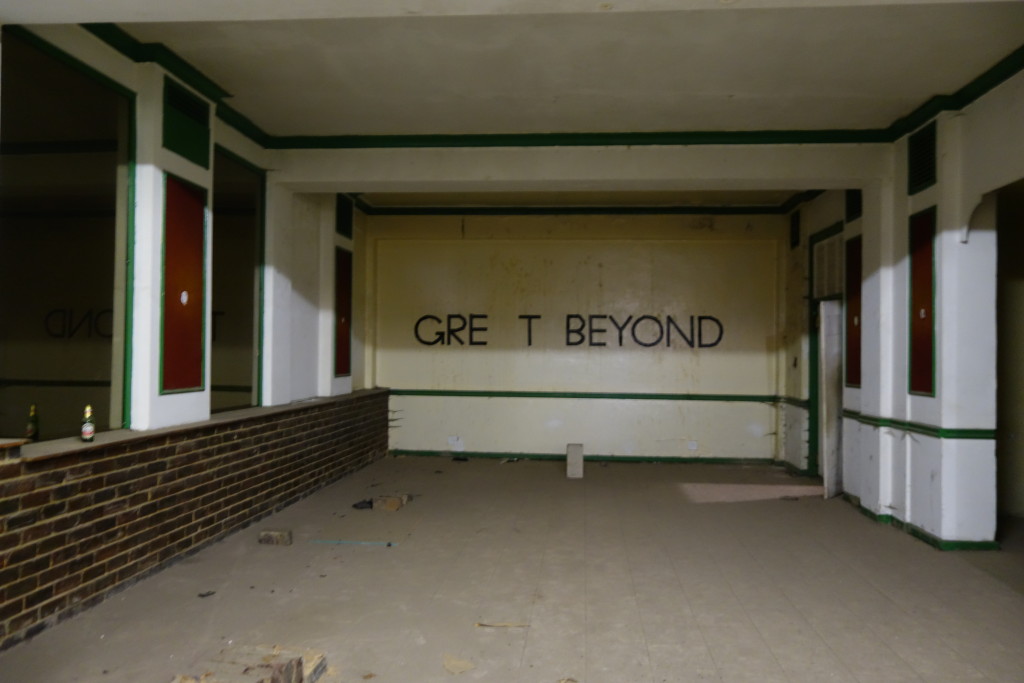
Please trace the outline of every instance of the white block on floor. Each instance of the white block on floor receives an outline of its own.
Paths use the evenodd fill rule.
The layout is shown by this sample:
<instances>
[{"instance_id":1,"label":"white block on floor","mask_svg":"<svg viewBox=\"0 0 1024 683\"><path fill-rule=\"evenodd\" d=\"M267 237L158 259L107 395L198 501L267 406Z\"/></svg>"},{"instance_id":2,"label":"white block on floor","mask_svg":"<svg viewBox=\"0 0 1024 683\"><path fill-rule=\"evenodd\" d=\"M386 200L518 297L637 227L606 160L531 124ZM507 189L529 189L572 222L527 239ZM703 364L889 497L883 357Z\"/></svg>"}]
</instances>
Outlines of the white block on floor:
<instances>
[{"instance_id":1,"label":"white block on floor","mask_svg":"<svg viewBox=\"0 0 1024 683\"><path fill-rule=\"evenodd\" d=\"M567 444L567 478L583 478L583 444Z\"/></svg>"}]
</instances>

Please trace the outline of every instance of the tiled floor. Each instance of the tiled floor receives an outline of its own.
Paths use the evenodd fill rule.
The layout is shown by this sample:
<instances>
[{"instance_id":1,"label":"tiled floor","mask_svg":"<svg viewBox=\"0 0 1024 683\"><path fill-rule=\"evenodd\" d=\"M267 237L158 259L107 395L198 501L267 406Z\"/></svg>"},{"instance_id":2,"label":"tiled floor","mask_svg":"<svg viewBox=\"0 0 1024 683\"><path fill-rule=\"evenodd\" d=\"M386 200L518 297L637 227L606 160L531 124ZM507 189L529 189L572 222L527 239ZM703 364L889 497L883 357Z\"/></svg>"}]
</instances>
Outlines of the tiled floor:
<instances>
[{"instance_id":1,"label":"tiled floor","mask_svg":"<svg viewBox=\"0 0 1024 683\"><path fill-rule=\"evenodd\" d=\"M840 500L823 501L818 487L771 467L587 463L584 480L566 480L562 462L395 458L380 462L110 598L104 603L0 655L0 682L169 682L177 673L202 673L202 661L228 645L288 645L325 651L331 669L326 682L492 681L502 683L717 681L1024 681L1024 597L1012 584L1024 575L1022 557L940 552L900 531L874 523ZM410 492L415 498L398 512L353 510L352 503L377 493ZM290 546L258 545L257 532L270 528L291 528L296 542ZM469 662L475 667L457 675L445 668L445 656Z\"/></svg>"}]
</instances>

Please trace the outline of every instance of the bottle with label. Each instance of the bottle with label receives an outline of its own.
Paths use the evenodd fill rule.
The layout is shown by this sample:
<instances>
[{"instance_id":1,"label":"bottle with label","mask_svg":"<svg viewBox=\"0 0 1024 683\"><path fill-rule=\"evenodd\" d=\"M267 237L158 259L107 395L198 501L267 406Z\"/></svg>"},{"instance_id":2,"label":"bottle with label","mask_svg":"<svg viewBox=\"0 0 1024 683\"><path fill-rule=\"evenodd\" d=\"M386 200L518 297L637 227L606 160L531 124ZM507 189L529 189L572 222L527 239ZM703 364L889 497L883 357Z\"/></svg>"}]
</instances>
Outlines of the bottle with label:
<instances>
[{"instance_id":1,"label":"bottle with label","mask_svg":"<svg viewBox=\"0 0 1024 683\"><path fill-rule=\"evenodd\" d=\"M27 421L25 434L25 438L31 441L39 441L39 421L35 404L31 404Z\"/></svg>"},{"instance_id":2,"label":"bottle with label","mask_svg":"<svg viewBox=\"0 0 1024 683\"><path fill-rule=\"evenodd\" d=\"M95 430L95 425L91 405L86 405L84 411L81 426L81 439L85 442L91 442L94 440Z\"/></svg>"}]
</instances>

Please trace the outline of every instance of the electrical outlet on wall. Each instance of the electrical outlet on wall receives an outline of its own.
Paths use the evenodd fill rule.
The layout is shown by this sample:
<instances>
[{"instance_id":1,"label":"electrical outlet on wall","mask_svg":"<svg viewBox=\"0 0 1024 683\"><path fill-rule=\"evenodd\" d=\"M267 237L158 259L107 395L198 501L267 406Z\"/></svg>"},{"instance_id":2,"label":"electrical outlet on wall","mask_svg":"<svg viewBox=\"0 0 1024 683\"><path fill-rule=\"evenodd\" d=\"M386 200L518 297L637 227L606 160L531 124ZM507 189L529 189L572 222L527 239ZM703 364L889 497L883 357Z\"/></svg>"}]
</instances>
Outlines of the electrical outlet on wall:
<instances>
[{"instance_id":1,"label":"electrical outlet on wall","mask_svg":"<svg viewBox=\"0 0 1024 683\"><path fill-rule=\"evenodd\" d=\"M699 450L698 449L698 442L696 441L689 441L687 445L688 450L693 451Z\"/></svg>"},{"instance_id":2,"label":"electrical outlet on wall","mask_svg":"<svg viewBox=\"0 0 1024 683\"><path fill-rule=\"evenodd\" d=\"M463 440L461 436L453 436L449 435L448 438L449 449L452 451L460 452L464 451L464 444Z\"/></svg>"}]
</instances>

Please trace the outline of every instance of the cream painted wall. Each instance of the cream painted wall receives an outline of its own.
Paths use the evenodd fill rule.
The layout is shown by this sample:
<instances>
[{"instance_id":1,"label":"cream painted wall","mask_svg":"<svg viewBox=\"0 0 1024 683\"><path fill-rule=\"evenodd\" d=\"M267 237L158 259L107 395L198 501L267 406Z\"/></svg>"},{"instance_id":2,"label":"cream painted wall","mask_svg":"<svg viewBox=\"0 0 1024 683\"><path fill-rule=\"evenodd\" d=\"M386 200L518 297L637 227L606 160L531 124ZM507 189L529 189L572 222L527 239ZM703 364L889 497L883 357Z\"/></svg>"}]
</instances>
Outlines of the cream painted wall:
<instances>
[{"instance_id":1,"label":"cream painted wall","mask_svg":"<svg viewBox=\"0 0 1024 683\"><path fill-rule=\"evenodd\" d=\"M776 395L781 342L778 312L782 290L778 277L785 227L785 217L546 217L367 218L367 249L374 263L374 373L379 386L418 391L551 392L738 395L742 399ZM394 404L404 414L393 445L410 450L447 450L448 438L475 432L472 446L462 439L463 447L474 451L540 453L563 452L567 441L582 441L590 454L693 457L773 458L776 432L774 407L754 403L715 401L626 401L606 399L493 398L403 397ZM433 344L451 314L467 318L467 330ZM530 328L522 315L537 315ZM700 317L706 315L701 349ZM469 337L470 313L477 331Z\"/></svg>"}]
</instances>

